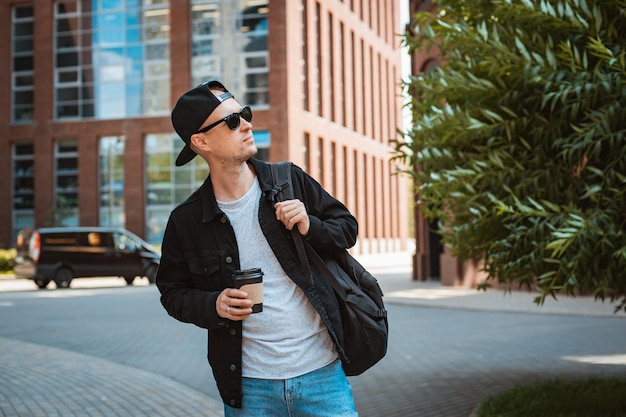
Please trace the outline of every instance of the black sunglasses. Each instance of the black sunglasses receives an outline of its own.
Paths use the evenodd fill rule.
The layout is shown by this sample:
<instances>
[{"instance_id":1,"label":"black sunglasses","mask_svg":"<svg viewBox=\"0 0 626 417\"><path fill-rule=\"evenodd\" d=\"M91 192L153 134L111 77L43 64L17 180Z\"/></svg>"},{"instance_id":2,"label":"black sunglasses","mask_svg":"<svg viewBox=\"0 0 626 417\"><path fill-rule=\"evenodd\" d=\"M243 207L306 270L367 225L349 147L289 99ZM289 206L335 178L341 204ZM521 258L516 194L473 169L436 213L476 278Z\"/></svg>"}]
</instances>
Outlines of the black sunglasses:
<instances>
[{"instance_id":1,"label":"black sunglasses","mask_svg":"<svg viewBox=\"0 0 626 417\"><path fill-rule=\"evenodd\" d=\"M223 122L225 122L227 126L230 130L235 130L239 128L240 124L240 118L242 118L248 122L251 122L252 118L252 114L251 110L249 106L245 106L237 113L233 113L227 116L222 119L211 124L201 129L194 133L195 134L204 133Z\"/></svg>"}]
</instances>

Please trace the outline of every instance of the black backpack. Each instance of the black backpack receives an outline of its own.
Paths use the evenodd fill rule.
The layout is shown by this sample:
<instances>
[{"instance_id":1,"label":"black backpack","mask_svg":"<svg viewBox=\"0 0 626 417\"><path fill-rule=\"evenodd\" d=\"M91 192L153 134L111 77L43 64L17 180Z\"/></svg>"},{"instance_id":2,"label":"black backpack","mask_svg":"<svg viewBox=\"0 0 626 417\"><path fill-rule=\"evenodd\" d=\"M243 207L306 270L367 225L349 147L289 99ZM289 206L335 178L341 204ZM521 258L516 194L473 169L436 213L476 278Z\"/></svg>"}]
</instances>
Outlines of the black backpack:
<instances>
[{"instance_id":1,"label":"black backpack","mask_svg":"<svg viewBox=\"0 0 626 417\"><path fill-rule=\"evenodd\" d=\"M310 275L309 258L322 271L332 286L338 298L344 337L344 357L342 357L342 365L347 376L359 375L381 360L386 355L388 340L388 324L387 313L383 301L383 294L377 281L346 249L332 259L324 260L302 237L295 226L292 233L301 262L306 272ZM295 199L291 178L291 162L283 162L271 165L274 184L278 191L278 201Z\"/></svg>"}]
</instances>

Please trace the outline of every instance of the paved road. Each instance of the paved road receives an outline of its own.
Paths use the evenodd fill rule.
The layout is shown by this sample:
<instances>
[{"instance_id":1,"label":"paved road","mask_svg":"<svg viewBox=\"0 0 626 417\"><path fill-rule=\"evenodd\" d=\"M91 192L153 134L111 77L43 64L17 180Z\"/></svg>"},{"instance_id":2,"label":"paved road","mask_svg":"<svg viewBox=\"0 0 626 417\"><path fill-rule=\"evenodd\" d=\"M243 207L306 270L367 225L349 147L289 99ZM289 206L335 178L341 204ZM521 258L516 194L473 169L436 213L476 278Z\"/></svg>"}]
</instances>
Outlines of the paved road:
<instances>
[{"instance_id":1,"label":"paved road","mask_svg":"<svg viewBox=\"0 0 626 417\"><path fill-rule=\"evenodd\" d=\"M154 286L122 287L123 281L103 280L76 280L70 290L35 290L23 282L0 278L0 416L221 416L222 408L206 359L206 333L191 325L182 324L167 316L158 301L158 292ZM626 376L626 318L612 314L612 306L595 303L588 299L565 300L539 307L532 304L532 295L520 294L505 296L499 292L480 294L472 290L443 288L433 284L410 282L407 271L384 268L378 274L389 308L391 332L388 356L362 376L350 378L359 412L362 417L399 416L467 417L478 403L487 396L517 383L558 376L613 375Z\"/></svg>"}]
</instances>

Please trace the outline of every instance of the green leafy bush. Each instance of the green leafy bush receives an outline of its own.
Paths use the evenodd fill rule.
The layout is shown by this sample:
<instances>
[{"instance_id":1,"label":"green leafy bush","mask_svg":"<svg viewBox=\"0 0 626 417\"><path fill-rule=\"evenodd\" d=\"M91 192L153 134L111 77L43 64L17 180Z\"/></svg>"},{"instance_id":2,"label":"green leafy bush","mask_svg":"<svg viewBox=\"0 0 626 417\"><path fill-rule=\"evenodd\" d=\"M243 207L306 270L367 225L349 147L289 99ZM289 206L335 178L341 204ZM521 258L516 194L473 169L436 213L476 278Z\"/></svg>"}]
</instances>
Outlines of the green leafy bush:
<instances>
[{"instance_id":1,"label":"green leafy bush","mask_svg":"<svg viewBox=\"0 0 626 417\"><path fill-rule=\"evenodd\" d=\"M442 65L434 71L417 75L406 84L412 96L413 126L396 145L396 158L404 160L419 186L420 203L428 216L439 219L444 242L462 259L483 259L488 278L540 291L536 302L543 303L547 295L590 293L619 303L615 311L626 308L626 61L626 0L441 0L436 14L422 13L415 15L415 24L404 40L413 51L436 47L441 53Z\"/></svg>"},{"instance_id":2,"label":"green leafy bush","mask_svg":"<svg viewBox=\"0 0 626 417\"><path fill-rule=\"evenodd\" d=\"M10 273L13 269L14 259L16 255L15 249L0 249L0 273Z\"/></svg>"}]
</instances>

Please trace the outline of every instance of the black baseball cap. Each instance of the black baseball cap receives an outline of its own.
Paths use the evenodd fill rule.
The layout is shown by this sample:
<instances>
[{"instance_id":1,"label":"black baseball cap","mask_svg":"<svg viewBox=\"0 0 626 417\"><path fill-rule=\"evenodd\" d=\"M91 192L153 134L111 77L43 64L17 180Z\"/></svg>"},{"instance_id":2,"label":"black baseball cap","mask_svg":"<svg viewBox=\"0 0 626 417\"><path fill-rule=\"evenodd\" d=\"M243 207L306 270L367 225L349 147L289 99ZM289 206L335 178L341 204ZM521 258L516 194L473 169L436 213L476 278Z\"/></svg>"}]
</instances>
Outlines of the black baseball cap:
<instances>
[{"instance_id":1,"label":"black baseball cap","mask_svg":"<svg viewBox=\"0 0 626 417\"><path fill-rule=\"evenodd\" d=\"M222 102L234 96L218 81L208 81L199 85L185 93L179 98L171 114L172 125L179 136L185 142L185 146L176 159L176 166L181 166L192 160L197 154L190 148L190 137L197 132L208 117ZM218 90L223 90L223 93L216 95L211 92L211 89Z\"/></svg>"}]
</instances>

